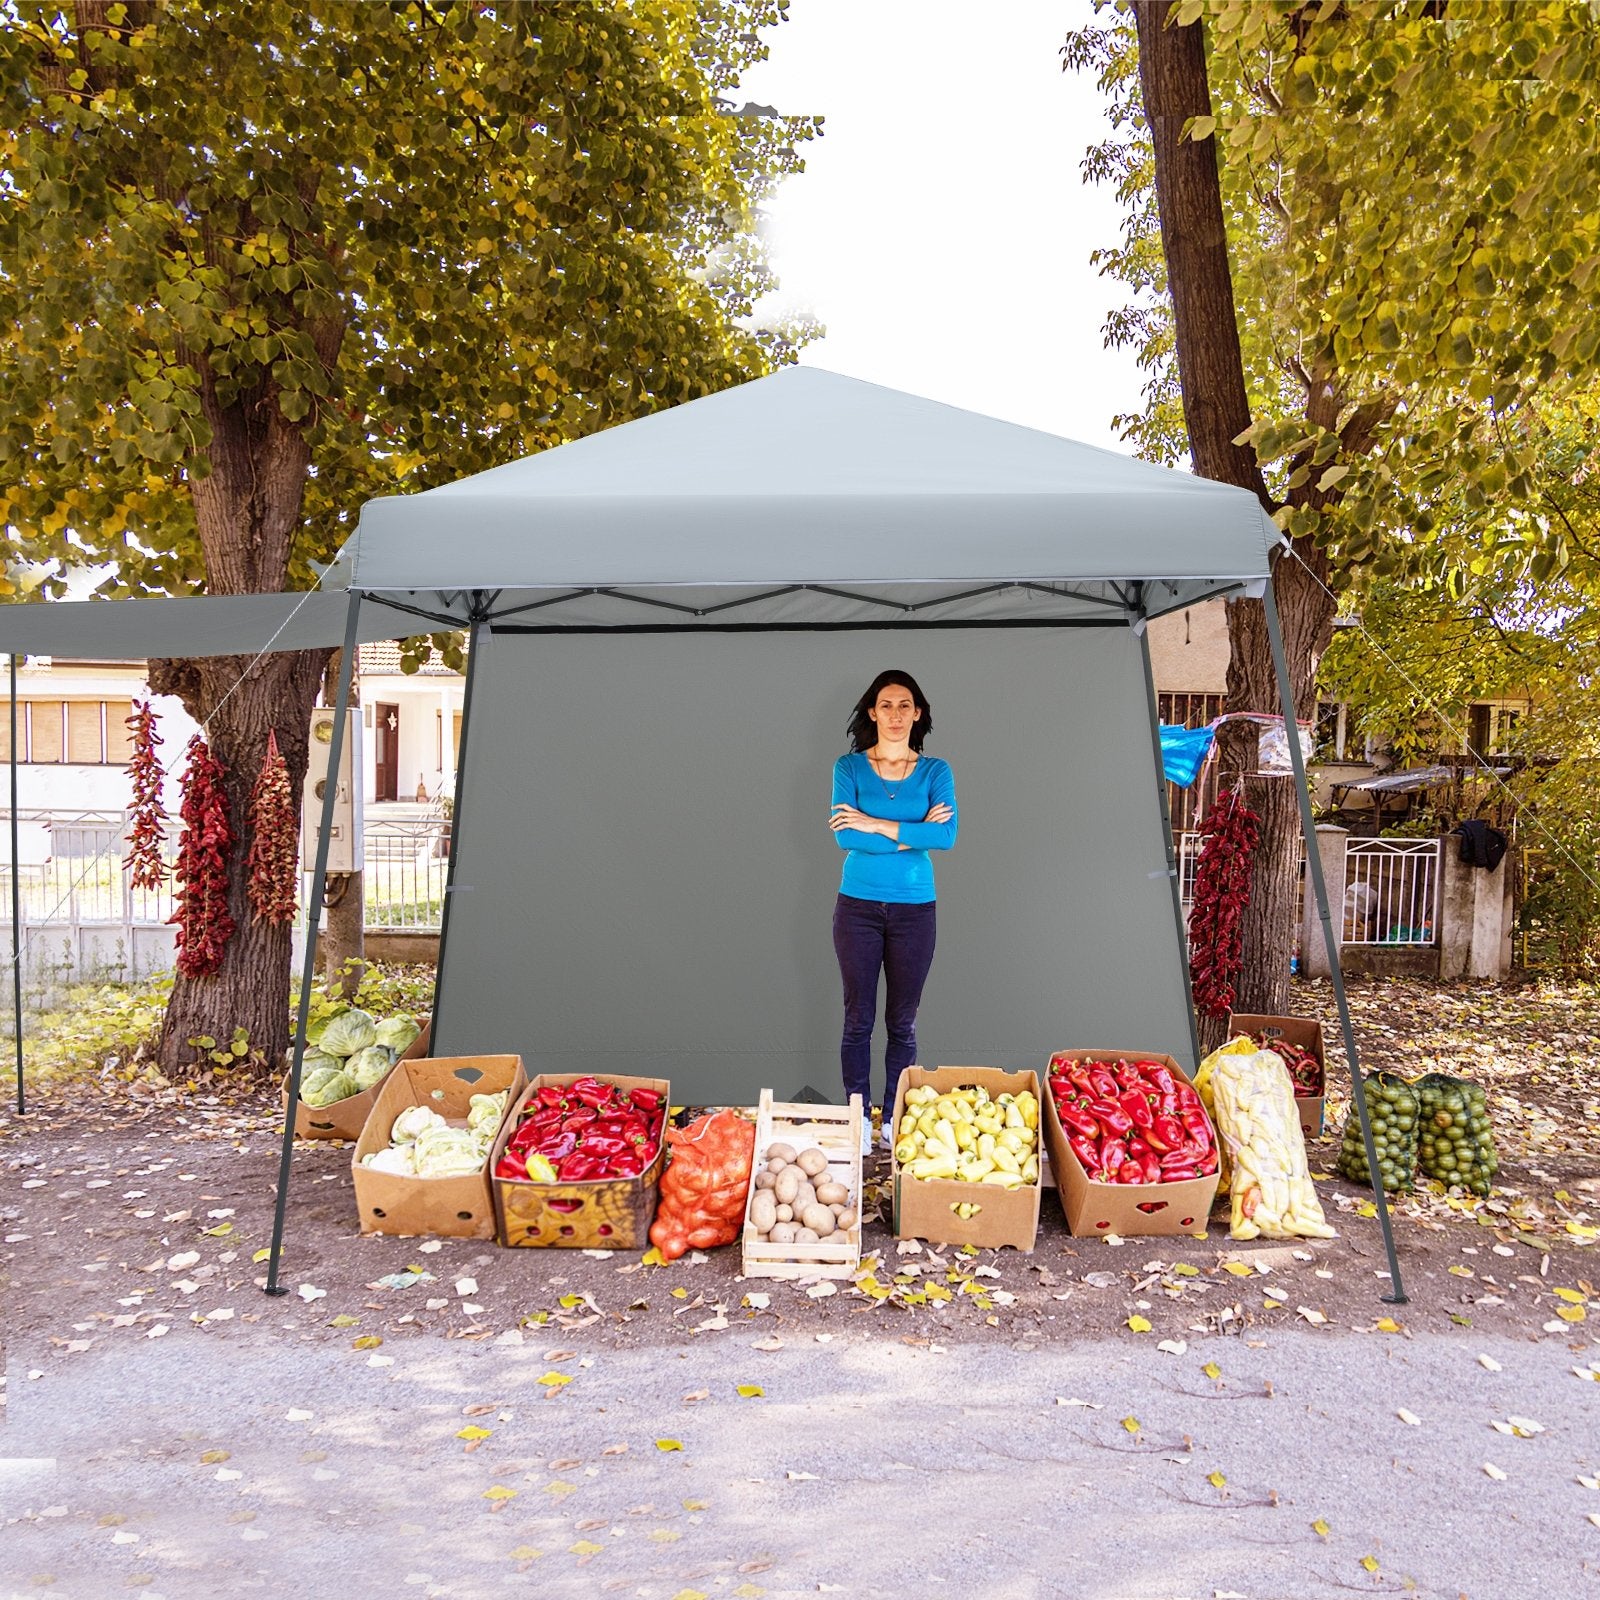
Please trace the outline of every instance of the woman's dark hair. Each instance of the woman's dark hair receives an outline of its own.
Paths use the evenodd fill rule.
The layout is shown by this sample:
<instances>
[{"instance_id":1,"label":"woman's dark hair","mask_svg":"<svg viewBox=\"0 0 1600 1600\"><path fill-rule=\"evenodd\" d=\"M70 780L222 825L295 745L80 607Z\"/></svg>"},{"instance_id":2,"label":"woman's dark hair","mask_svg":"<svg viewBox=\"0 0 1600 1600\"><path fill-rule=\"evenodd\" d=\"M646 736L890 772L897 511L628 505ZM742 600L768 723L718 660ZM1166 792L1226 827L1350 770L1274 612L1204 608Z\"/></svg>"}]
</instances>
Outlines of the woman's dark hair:
<instances>
[{"instance_id":1,"label":"woman's dark hair","mask_svg":"<svg viewBox=\"0 0 1600 1600\"><path fill-rule=\"evenodd\" d=\"M891 670L878 674L855 705L848 725L852 751L865 751L877 743L878 735L876 724L868 714L885 688L893 685L904 687L911 694L914 704L920 708L920 715L914 723L908 741L913 750L920 752L925 738L932 727L931 706L911 674Z\"/></svg>"}]
</instances>

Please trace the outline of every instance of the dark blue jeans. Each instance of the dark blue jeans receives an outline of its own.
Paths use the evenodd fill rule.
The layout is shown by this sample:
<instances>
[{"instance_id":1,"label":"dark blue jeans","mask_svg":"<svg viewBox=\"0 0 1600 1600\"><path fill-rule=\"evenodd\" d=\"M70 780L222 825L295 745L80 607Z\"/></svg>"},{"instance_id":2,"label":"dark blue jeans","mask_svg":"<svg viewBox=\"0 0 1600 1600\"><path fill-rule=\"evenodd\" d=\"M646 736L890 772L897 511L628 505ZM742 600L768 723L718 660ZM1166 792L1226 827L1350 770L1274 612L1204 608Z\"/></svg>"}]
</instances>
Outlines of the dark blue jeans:
<instances>
[{"instance_id":1,"label":"dark blue jeans","mask_svg":"<svg viewBox=\"0 0 1600 1600\"><path fill-rule=\"evenodd\" d=\"M891 1115L901 1071L916 1058L916 1017L936 943L936 902L908 904L865 901L840 894L836 901L832 933L843 984L844 1008L841 1060L845 1095L860 1093L864 1110L871 1106L871 1042L875 1025L880 970L888 977L885 1010L887 1041L883 1106L886 1119Z\"/></svg>"}]
</instances>

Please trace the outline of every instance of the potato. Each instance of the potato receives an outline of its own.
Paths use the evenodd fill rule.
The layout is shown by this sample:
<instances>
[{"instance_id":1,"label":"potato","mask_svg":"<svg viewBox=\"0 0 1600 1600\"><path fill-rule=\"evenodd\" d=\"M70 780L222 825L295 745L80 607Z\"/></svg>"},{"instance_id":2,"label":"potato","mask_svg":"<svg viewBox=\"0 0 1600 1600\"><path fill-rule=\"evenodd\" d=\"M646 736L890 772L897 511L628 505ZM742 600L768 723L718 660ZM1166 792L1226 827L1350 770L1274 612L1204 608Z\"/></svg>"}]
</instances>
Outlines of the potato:
<instances>
[{"instance_id":1,"label":"potato","mask_svg":"<svg viewBox=\"0 0 1600 1600\"><path fill-rule=\"evenodd\" d=\"M803 1176L797 1167L789 1165L777 1174L774 1189L779 1204L792 1204L797 1196Z\"/></svg>"},{"instance_id":2,"label":"potato","mask_svg":"<svg viewBox=\"0 0 1600 1600\"><path fill-rule=\"evenodd\" d=\"M812 1229L802 1226L795 1231L793 1243L806 1243L819 1242L819 1237Z\"/></svg>"},{"instance_id":3,"label":"potato","mask_svg":"<svg viewBox=\"0 0 1600 1600\"><path fill-rule=\"evenodd\" d=\"M756 1175L755 1183L758 1190L772 1190L775 1183L775 1176L772 1172L764 1170Z\"/></svg>"},{"instance_id":4,"label":"potato","mask_svg":"<svg viewBox=\"0 0 1600 1600\"><path fill-rule=\"evenodd\" d=\"M793 1203L795 1207L797 1214L801 1214L808 1207L817 1203L815 1191L809 1183L803 1181L799 1186Z\"/></svg>"},{"instance_id":5,"label":"potato","mask_svg":"<svg viewBox=\"0 0 1600 1600\"><path fill-rule=\"evenodd\" d=\"M836 1223L832 1212L822 1205L815 1203L802 1212L800 1218L803 1226L811 1231L820 1239L826 1237L835 1230Z\"/></svg>"},{"instance_id":6,"label":"potato","mask_svg":"<svg viewBox=\"0 0 1600 1600\"><path fill-rule=\"evenodd\" d=\"M791 1222L795 1216L794 1209L787 1203L778 1203L775 1207L775 1219L780 1222Z\"/></svg>"},{"instance_id":7,"label":"potato","mask_svg":"<svg viewBox=\"0 0 1600 1600\"><path fill-rule=\"evenodd\" d=\"M779 1161L784 1165L793 1164L796 1160L796 1153L792 1146L786 1143L774 1142L767 1148L766 1157L767 1162Z\"/></svg>"},{"instance_id":8,"label":"potato","mask_svg":"<svg viewBox=\"0 0 1600 1600\"><path fill-rule=\"evenodd\" d=\"M770 1191L758 1190L751 1201L750 1220L758 1232L767 1233L777 1221L777 1202Z\"/></svg>"},{"instance_id":9,"label":"potato","mask_svg":"<svg viewBox=\"0 0 1600 1600\"><path fill-rule=\"evenodd\" d=\"M796 1159L799 1166L813 1179L828 1169L828 1158L820 1148L812 1148L802 1152Z\"/></svg>"},{"instance_id":10,"label":"potato","mask_svg":"<svg viewBox=\"0 0 1600 1600\"><path fill-rule=\"evenodd\" d=\"M847 1202L849 1198L849 1190L844 1184L829 1181L816 1185L815 1190L816 1199L824 1205Z\"/></svg>"},{"instance_id":11,"label":"potato","mask_svg":"<svg viewBox=\"0 0 1600 1600\"><path fill-rule=\"evenodd\" d=\"M769 1235L769 1242L776 1244L790 1244L795 1242L797 1231L796 1225L789 1221L780 1220L772 1228Z\"/></svg>"},{"instance_id":12,"label":"potato","mask_svg":"<svg viewBox=\"0 0 1600 1600\"><path fill-rule=\"evenodd\" d=\"M840 1231L847 1231L855 1227L858 1221L857 1213L851 1209L846 1209L840 1212L836 1220L836 1228Z\"/></svg>"},{"instance_id":13,"label":"potato","mask_svg":"<svg viewBox=\"0 0 1600 1600\"><path fill-rule=\"evenodd\" d=\"M791 1163L781 1159L774 1158L768 1160L766 1164L766 1170L775 1177L783 1172Z\"/></svg>"},{"instance_id":14,"label":"potato","mask_svg":"<svg viewBox=\"0 0 1600 1600\"><path fill-rule=\"evenodd\" d=\"M828 1208L836 1218L847 1208L843 1203L837 1202L829 1204Z\"/></svg>"}]
</instances>

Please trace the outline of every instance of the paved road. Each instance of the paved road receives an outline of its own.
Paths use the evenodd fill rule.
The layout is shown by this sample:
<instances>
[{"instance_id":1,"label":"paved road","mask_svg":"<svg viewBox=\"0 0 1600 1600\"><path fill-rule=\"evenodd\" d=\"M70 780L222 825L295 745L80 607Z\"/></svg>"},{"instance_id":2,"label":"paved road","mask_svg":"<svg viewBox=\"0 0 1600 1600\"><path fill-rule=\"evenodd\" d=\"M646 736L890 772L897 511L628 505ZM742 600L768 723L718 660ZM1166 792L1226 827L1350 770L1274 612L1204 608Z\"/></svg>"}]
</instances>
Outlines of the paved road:
<instances>
[{"instance_id":1,"label":"paved road","mask_svg":"<svg viewBox=\"0 0 1600 1600\"><path fill-rule=\"evenodd\" d=\"M558 1356L547 1334L518 1347L420 1337L367 1353L302 1343L267 1326L235 1326L98 1349L13 1360L0 1497L0 1594L62 1600L197 1600L227 1593L472 1600L493 1595L691 1597L949 1596L951 1600L1216 1600L1384 1593L1499 1600L1600 1593L1600 1492L1577 1481L1600 1473L1600 1385L1572 1373L1593 1359L1552 1342L1267 1333L1258 1349L1239 1339L1195 1340L1177 1357L1135 1338L1057 1346L917 1348L890 1338L790 1336L777 1351L756 1350L748 1327L706 1338L685 1351L653 1349ZM1529 1439L1494 1432L1490 1422L1514 1415L1543 1424ZM490 1430L473 1450L458 1435L468 1425ZM736 1384L761 1384L761 1397L739 1398Z\"/></svg>"}]
</instances>

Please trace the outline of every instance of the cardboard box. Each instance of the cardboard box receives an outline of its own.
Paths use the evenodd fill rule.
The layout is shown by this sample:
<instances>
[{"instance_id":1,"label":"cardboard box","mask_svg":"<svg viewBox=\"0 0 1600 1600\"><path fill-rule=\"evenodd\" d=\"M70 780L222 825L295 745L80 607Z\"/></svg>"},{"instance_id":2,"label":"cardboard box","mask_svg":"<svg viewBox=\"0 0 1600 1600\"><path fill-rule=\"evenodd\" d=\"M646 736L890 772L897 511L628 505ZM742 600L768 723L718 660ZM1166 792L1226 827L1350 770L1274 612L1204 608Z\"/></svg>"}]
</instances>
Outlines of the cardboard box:
<instances>
[{"instance_id":1,"label":"cardboard box","mask_svg":"<svg viewBox=\"0 0 1600 1600\"><path fill-rule=\"evenodd\" d=\"M1219 1182L1218 1174L1176 1183L1127 1185L1093 1181L1067 1143L1066 1134L1047 1086L1043 1124L1069 1232L1082 1236L1114 1234L1123 1237L1204 1232ZM1189 1074L1169 1055L1126 1049L1085 1049L1054 1052L1050 1059L1074 1062L1132 1060L1160 1062L1177 1077L1189 1082Z\"/></svg>"},{"instance_id":2,"label":"cardboard box","mask_svg":"<svg viewBox=\"0 0 1600 1600\"><path fill-rule=\"evenodd\" d=\"M891 1154L891 1181L893 1229L898 1238L915 1238L934 1243L991 1248L1010 1246L1030 1253L1036 1241L1041 1195L1039 1182L1013 1189L954 1180L918 1180L904 1174ZM942 1066L931 1070L911 1065L901 1074L891 1126L898 1131L908 1089L926 1085L940 1092L955 1088L981 1086L993 1097L1028 1090L1040 1100L1041 1132L1043 1128L1044 1100L1038 1075L1032 1071L1010 1072L984 1066ZM978 1204L982 1209L968 1220L957 1216L952 1207L963 1202Z\"/></svg>"},{"instance_id":3,"label":"cardboard box","mask_svg":"<svg viewBox=\"0 0 1600 1600\"><path fill-rule=\"evenodd\" d=\"M670 1084L664 1079L607 1074L546 1074L533 1078L501 1127L489 1160L496 1232L499 1244L512 1248L534 1246L632 1250L649 1248L648 1231L655 1215L660 1177L666 1163L665 1126L660 1149L647 1167L636 1177L551 1184L492 1176L524 1108L542 1086L566 1086L586 1076L597 1076L623 1090L646 1088L660 1092L664 1109L670 1105Z\"/></svg>"},{"instance_id":4,"label":"cardboard box","mask_svg":"<svg viewBox=\"0 0 1600 1600\"><path fill-rule=\"evenodd\" d=\"M1323 1129L1326 1085L1326 1059L1322 1023L1316 1019L1229 1013L1228 1032L1230 1038L1238 1034L1247 1034L1269 1048L1279 1039L1305 1050L1314 1056L1321 1070L1322 1092L1314 1096L1301 1096L1297 1091L1295 1102L1304 1136L1309 1139L1319 1137Z\"/></svg>"},{"instance_id":5,"label":"cardboard box","mask_svg":"<svg viewBox=\"0 0 1600 1600\"><path fill-rule=\"evenodd\" d=\"M494 1214L489 1179L489 1158L477 1172L453 1177L420 1178L375 1171L362 1165L363 1157L388 1147L394 1119L411 1106L428 1105L455 1126L464 1126L472 1094L508 1092L507 1106L515 1103L527 1084L519 1055L447 1058L418 1058L399 1062L378 1093L351 1160L361 1232L397 1235L427 1235L486 1239L494 1237Z\"/></svg>"},{"instance_id":6,"label":"cardboard box","mask_svg":"<svg viewBox=\"0 0 1600 1600\"><path fill-rule=\"evenodd\" d=\"M853 1278L859 1269L862 1220L862 1109L860 1095L852 1095L847 1106L773 1102L771 1089L762 1089L758 1105L754 1151L742 1236L742 1269L745 1277L808 1278ZM775 1141L787 1142L799 1152L816 1146L828 1156L827 1180L845 1185L851 1195L848 1204L858 1213L855 1225L813 1243L778 1244L761 1239L749 1221L750 1206L757 1191L756 1177L765 1169L764 1152Z\"/></svg>"},{"instance_id":7,"label":"cardboard box","mask_svg":"<svg viewBox=\"0 0 1600 1600\"><path fill-rule=\"evenodd\" d=\"M325 1107L313 1107L300 1100L296 1105L294 1135L297 1139L354 1141L358 1139L379 1093L401 1061L416 1059L427 1056L431 1039L431 1015L415 1018L423 1030L401 1055L388 1074L371 1088ZM288 1083L287 1075L281 1092L286 1115L288 1107Z\"/></svg>"}]
</instances>

